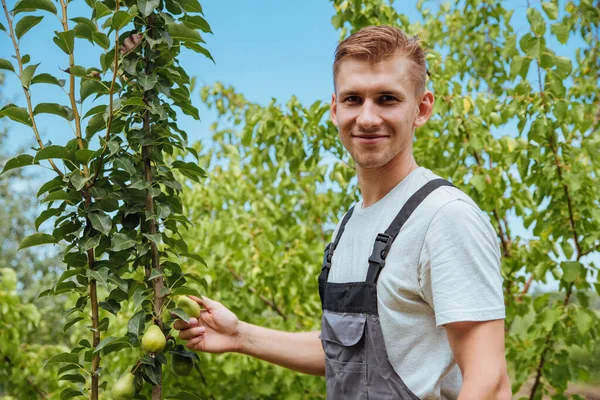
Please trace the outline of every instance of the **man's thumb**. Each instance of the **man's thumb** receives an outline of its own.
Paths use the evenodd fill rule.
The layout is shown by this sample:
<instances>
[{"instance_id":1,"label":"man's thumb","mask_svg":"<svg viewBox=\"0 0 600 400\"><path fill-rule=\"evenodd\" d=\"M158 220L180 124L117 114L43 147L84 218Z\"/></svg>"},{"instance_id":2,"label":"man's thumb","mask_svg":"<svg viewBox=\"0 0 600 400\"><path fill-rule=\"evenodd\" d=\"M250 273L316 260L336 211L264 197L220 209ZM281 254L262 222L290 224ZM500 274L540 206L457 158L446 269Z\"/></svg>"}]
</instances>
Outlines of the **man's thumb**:
<instances>
[{"instance_id":1,"label":"man's thumb","mask_svg":"<svg viewBox=\"0 0 600 400\"><path fill-rule=\"evenodd\" d=\"M190 296L193 300L197 302L207 310L209 310L214 309L217 304L217 302L212 300L209 298L205 296L201 296L201 298L199 298L195 296Z\"/></svg>"}]
</instances>

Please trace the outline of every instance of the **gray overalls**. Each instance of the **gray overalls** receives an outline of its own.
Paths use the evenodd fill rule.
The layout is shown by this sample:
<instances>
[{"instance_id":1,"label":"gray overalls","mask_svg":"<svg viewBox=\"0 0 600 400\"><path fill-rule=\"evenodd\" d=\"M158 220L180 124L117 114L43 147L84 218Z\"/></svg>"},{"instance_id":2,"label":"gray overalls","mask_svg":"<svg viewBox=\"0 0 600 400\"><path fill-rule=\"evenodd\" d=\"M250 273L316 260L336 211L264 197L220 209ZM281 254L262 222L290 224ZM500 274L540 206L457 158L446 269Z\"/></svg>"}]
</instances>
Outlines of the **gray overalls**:
<instances>
[{"instance_id":1,"label":"gray overalls","mask_svg":"<svg viewBox=\"0 0 600 400\"><path fill-rule=\"evenodd\" d=\"M417 396L406 386L389 361L379 320L377 302L377 281L380 273L385 264L385 259L395 239L403 225L418 206L432 191L441 186L453 186L441 178L429 182L412 195L400 211L386 231L377 235L369 262L368 270L365 282L335 283L327 282L333 255L353 210L353 206L344 216L336 237L326 248L321 272L319 278L319 291L323 310L321 335L320 335L326 358L326 375L327 399L343 400L352 399L378 399L418 400Z\"/></svg>"}]
</instances>

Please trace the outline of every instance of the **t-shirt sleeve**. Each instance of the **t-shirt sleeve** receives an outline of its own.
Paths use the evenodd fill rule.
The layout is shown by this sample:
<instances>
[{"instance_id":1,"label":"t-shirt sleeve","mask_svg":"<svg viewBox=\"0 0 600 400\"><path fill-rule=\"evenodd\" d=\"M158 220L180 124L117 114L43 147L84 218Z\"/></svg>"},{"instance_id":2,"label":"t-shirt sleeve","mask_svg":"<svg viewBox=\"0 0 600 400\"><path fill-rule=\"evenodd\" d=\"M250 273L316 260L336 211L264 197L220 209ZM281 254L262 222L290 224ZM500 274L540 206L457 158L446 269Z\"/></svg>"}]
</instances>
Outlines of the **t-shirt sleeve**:
<instances>
[{"instance_id":1,"label":"t-shirt sleeve","mask_svg":"<svg viewBox=\"0 0 600 400\"><path fill-rule=\"evenodd\" d=\"M433 217L426 233L420 257L420 280L423 296L434 310L437 326L460 321L485 321L505 318L505 311L502 284L503 280L500 271L500 251L493 228L487 218L477 206L460 199L456 199L442 206Z\"/></svg>"}]
</instances>

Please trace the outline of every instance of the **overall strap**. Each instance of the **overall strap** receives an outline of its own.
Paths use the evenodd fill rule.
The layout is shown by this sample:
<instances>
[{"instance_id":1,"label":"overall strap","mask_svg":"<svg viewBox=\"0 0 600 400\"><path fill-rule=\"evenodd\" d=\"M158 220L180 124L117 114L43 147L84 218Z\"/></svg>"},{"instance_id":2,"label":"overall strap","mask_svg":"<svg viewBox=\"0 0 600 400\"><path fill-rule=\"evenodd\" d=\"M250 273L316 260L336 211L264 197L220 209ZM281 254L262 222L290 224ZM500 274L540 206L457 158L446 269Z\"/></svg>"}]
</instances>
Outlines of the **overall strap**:
<instances>
[{"instance_id":1,"label":"overall strap","mask_svg":"<svg viewBox=\"0 0 600 400\"><path fill-rule=\"evenodd\" d=\"M402 227L416 209L423 201L426 197L436 189L443 186L453 186L451 183L443 179L436 179L430 181L414 193L408 200L396 216L391 224L384 233L379 233L376 238L371 256L369 258L369 266L366 281L376 283L380 273L385 265L385 260L391 247Z\"/></svg>"},{"instance_id":2,"label":"overall strap","mask_svg":"<svg viewBox=\"0 0 600 400\"><path fill-rule=\"evenodd\" d=\"M339 242L344 231L346 225L352 215L354 209L353 205L344 216L334 241L328 244L325 249L322 267L321 275L323 275L326 281L328 277L329 271L331 267L331 263L334 252Z\"/></svg>"}]
</instances>

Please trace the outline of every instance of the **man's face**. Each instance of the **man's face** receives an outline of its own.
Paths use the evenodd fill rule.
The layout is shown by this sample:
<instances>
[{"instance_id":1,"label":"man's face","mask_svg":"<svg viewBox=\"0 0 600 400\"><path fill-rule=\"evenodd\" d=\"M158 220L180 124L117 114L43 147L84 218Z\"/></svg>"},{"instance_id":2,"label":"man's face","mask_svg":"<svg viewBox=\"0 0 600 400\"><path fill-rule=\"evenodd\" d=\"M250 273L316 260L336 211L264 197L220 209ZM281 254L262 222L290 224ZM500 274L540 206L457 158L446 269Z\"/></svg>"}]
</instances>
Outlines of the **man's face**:
<instances>
[{"instance_id":1,"label":"man's face","mask_svg":"<svg viewBox=\"0 0 600 400\"><path fill-rule=\"evenodd\" d=\"M351 155L359 168L377 168L385 166L392 161L396 161L411 154L414 129L424 124L430 116L433 103L433 95L427 91L417 97L411 78L410 60L401 56L396 56L374 64L366 60L352 59L344 60L339 66L336 79L336 93L332 95L331 110L331 119L338 128L340 138L344 146Z\"/></svg>"}]
</instances>

